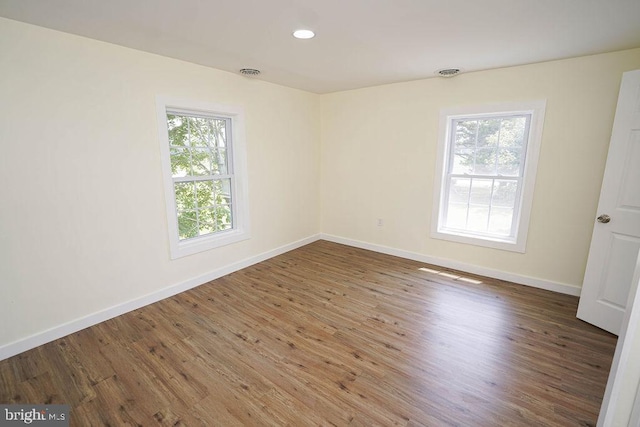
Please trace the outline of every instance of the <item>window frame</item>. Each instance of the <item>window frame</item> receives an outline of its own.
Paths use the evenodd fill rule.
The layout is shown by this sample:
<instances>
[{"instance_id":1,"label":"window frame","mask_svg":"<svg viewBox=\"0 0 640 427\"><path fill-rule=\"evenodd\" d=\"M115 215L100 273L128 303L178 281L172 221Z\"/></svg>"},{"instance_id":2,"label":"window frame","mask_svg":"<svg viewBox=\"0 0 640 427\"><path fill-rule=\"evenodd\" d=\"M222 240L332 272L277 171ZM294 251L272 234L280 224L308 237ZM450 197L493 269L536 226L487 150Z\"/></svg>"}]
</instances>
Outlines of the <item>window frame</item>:
<instances>
[{"instance_id":1,"label":"window frame","mask_svg":"<svg viewBox=\"0 0 640 427\"><path fill-rule=\"evenodd\" d=\"M156 99L156 105L166 209L170 255L171 259L175 259L245 240L250 238L247 173L246 164L246 149L244 112L242 108L206 102L181 99L158 95ZM230 127L230 133L227 137L227 155L228 169L227 173L231 178L231 202L233 225L231 229L182 240L179 237L177 207L174 190L174 181L171 168L171 156L169 139L167 115L171 113L181 115L190 115L198 117L208 117L226 120Z\"/></svg>"},{"instance_id":2,"label":"window frame","mask_svg":"<svg viewBox=\"0 0 640 427\"><path fill-rule=\"evenodd\" d=\"M522 253L526 252L526 245L538 163L546 104L546 100L516 102L449 108L440 111L439 132L434 184L434 197L431 226L431 237L438 239ZM527 144L524 156L524 165L521 165L522 176L518 177L519 181L512 223L513 234L507 237L446 228L443 223L447 213L448 170L451 164L451 148L454 128L452 124L462 119L475 119L517 116L530 115ZM514 177L505 177L505 179L514 179Z\"/></svg>"}]
</instances>

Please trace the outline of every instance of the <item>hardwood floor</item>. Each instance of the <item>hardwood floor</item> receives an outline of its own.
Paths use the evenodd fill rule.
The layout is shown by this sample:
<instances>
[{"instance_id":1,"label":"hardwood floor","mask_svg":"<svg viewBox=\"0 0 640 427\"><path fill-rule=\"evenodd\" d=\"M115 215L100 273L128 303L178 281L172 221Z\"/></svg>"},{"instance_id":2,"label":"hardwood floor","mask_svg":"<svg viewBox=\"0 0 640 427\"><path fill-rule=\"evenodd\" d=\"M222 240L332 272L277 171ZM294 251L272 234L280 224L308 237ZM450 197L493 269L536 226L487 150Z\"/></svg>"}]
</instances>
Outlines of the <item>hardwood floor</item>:
<instances>
[{"instance_id":1,"label":"hardwood floor","mask_svg":"<svg viewBox=\"0 0 640 427\"><path fill-rule=\"evenodd\" d=\"M575 318L578 298L452 271L324 241L320 241L0 362L0 403L70 403L72 426L166 425L423 426L595 426L617 338Z\"/></svg>"}]
</instances>

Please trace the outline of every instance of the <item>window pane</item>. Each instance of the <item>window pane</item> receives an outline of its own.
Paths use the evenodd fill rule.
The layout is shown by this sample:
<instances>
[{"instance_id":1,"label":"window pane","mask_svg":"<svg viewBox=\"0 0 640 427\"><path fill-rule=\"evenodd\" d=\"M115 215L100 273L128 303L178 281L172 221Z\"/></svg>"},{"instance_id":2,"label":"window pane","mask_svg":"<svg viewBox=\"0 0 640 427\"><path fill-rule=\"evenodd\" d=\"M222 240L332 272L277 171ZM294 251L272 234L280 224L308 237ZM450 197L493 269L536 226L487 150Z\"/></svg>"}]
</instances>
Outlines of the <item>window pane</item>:
<instances>
[{"instance_id":1,"label":"window pane","mask_svg":"<svg viewBox=\"0 0 640 427\"><path fill-rule=\"evenodd\" d=\"M496 175L496 163L495 148L485 148L476 150L475 163L474 174L479 175L489 175L493 176Z\"/></svg>"},{"instance_id":2,"label":"window pane","mask_svg":"<svg viewBox=\"0 0 640 427\"><path fill-rule=\"evenodd\" d=\"M519 176L520 172L521 158L521 149L500 149L498 153L498 159L497 172L499 175L510 176Z\"/></svg>"},{"instance_id":3,"label":"window pane","mask_svg":"<svg viewBox=\"0 0 640 427\"><path fill-rule=\"evenodd\" d=\"M197 176L210 175L212 166L211 163L211 155L209 149L192 149L191 152L192 163L192 167L193 175Z\"/></svg>"},{"instance_id":4,"label":"window pane","mask_svg":"<svg viewBox=\"0 0 640 427\"><path fill-rule=\"evenodd\" d=\"M447 228L461 229L462 230L466 228L468 206L467 204L451 203L448 205L447 216L445 223Z\"/></svg>"},{"instance_id":5,"label":"window pane","mask_svg":"<svg viewBox=\"0 0 640 427\"><path fill-rule=\"evenodd\" d=\"M179 210L196 209L195 198L195 189L194 182L181 182L179 183L175 183L174 185L176 204L177 209Z\"/></svg>"},{"instance_id":6,"label":"window pane","mask_svg":"<svg viewBox=\"0 0 640 427\"><path fill-rule=\"evenodd\" d=\"M232 218L232 209L231 205L223 205L215 208L216 210L216 224L217 230L221 231L231 229L233 225Z\"/></svg>"},{"instance_id":7,"label":"window pane","mask_svg":"<svg viewBox=\"0 0 640 427\"><path fill-rule=\"evenodd\" d=\"M178 211L178 217L179 237L181 240L191 238L198 236L197 216L196 211Z\"/></svg>"},{"instance_id":8,"label":"window pane","mask_svg":"<svg viewBox=\"0 0 640 427\"><path fill-rule=\"evenodd\" d=\"M482 232L487 231L487 227L489 215L489 207L479 206L470 206L469 211L466 230Z\"/></svg>"},{"instance_id":9,"label":"window pane","mask_svg":"<svg viewBox=\"0 0 640 427\"><path fill-rule=\"evenodd\" d=\"M231 179L219 180L220 186L217 193L219 197L216 201L217 204L231 204Z\"/></svg>"},{"instance_id":10,"label":"window pane","mask_svg":"<svg viewBox=\"0 0 640 427\"><path fill-rule=\"evenodd\" d=\"M494 206L501 207L514 208L517 191L517 181L509 180L495 180L493 192L492 205Z\"/></svg>"},{"instance_id":11,"label":"window pane","mask_svg":"<svg viewBox=\"0 0 640 427\"><path fill-rule=\"evenodd\" d=\"M452 174L473 174L475 142L477 127L477 120L463 120L455 122L455 137L453 149L452 170Z\"/></svg>"},{"instance_id":12,"label":"window pane","mask_svg":"<svg viewBox=\"0 0 640 427\"><path fill-rule=\"evenodd\" d=\"M513 209L509 208L498 207L494 207L491 211L488 232L506 236L511 235L511 229L513 214Z\"/></svg>"},{"instance_id":13,"label":"window pane","mask_svg":"<svg viewBox=\"0 0 640 427\"><path fill-rule=\"evenodd\" d=\"M210 125L210 119L195 117L187 117L189 125L190 141L190 145L194 147L208 147L212 139Z\"/></svg>"},{"instance_id":14,"label":"window pane","mask_svg":"<svg viewBox=\"0 0 640 427\"><path fill-rule=\"evenodd\" d=\"M449 189L449 203L462 203L466 205L469 200L469 196L471 181L471 179L467 178L451 178Z\"/></svg>"},{"instance_id":15,"label":"window pane","mask_svg":"<svg viewBox=\"0 0 640 427\"><path fill-rule=\"evenodd\" d=\"M214 233L216 230L216 218L215 208L207 208L199 210L199 234L204 235Z\"/></svg>"},{"instance_id":16,"label":"window pane","mask_svg":"<svg viewBox=\"0 0 640 427\"><path fill-rule=\"evenodd\" d=\"M218 148L214 154L214 161L217 174L228 174L227 159L227 154L226 149L222 148Z\"/></svg>"},{"instance_id":17,"label":"window pane","mask_svg":"<svg viewBox=\"0 0 640 427\"><path fill-rule=\"evenodd\" d=\"M214 145L219 148L226 148L226 121L218 119L213 121L212 128L213 135L214 141Z\"/></svg>"},{"instance_id":18,"label":"window pane","mask_svg":"<svg viewBox=\"0 0 640 427\"><path fill-rule=\"evenodd\" d=\"M171 114L167 114L167 118L168 132L169 142L170 146L186 146L188 141L188 132L186 123L181 116Z\"/></svg>"},{"instance_id":19,"label":"window pane","mask_svg":"<svg viewBox=\"0 0 640 427\"><path fill-rule=\"evenodd\" d=\"M477 120L462 120L456 122L455 127L455 144L456 150L464 149L465 148L470 149L474 149L476 144L475 140L478 124Z\"/></svg>"},{"instance_id":20,"label":"window pane","mask_svg":"<svg viewBox=\"0 0 640 427\"><path fill-rule=\"evenodd\" d=\"M203 208L210 207L214 205L214 183L211 181L201 181L197 182L196 181L197 200L199 208Z\"/></svg>"},{"instance_id":21,"label":"window pane","mask_svg":"<svg viewBox=\"0 0 640 427\"><path fill-rule=\"evenodd\" d=\"M470 149L464 149L455 152L453 156L452 171L453 174L472 174L474 165L474 151Z\"/></svg>"},{"instance_id":22,"label":"window pane","mask_svg":"<svg viewBox=\"0 0 640 427\"><path fill-rule=\"evenodd\" d=\"M493 119L487 119L479 120L478 135L477 148L493 147L497 147L501 124L502 119L498 118Z\"/></svg>"},{"instance_id":23,"label":"window pane","mask_svg":"<svg viewBox=\"0 0 640 427\"><path fill-rule=\"evenodd\" d=\"M471 186L470 200L470 204L477 205L485 206L488 208L490 204L493 180L489 179L473 179Z\"/></svg>"},{"instance_id":24,"label":"window pane","mask_svg":"<svg viewBox=\"0 0 640 427\"><path fill-rule=\"evenodd\" d=\"M210 152L210 156L211 174L212 175L220 174L220 169L218 165L218 158L217 149L213 148Z\"/></svg>"},{"instance_id":25,"label":"window pane","mask_svg":"<svg viewBox=\"0 0 640 427\"><path fill-rule=\"evenodd\" d=\"M521 148L524 144L524 135L526 124L526 117L514 117L502 119L502 122L500 136L500 146L502 147Z\"/></svg>"},{"instance_id":26,"label":"window pane","mask_svg":"<svg viewBox=\"0 0 640 427\"><path fill-rule=\"evenodd\" d=\"M172 173L172 177L184 177L191 174L191 164L189 150L182 148L170 147L170 156Z\"/></svg>"}]
</instances>

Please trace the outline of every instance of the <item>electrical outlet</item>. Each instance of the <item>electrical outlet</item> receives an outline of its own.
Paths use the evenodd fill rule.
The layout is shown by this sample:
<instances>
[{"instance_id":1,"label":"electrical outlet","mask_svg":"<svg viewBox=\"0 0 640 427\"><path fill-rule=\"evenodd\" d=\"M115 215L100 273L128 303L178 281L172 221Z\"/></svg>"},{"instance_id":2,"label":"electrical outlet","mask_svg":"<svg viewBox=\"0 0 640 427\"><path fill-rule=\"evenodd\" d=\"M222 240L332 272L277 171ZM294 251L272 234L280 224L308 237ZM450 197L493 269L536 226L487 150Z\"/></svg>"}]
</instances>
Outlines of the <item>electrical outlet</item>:
<instances>
[{"instance_id":1,"label":"electrical outlet","mask_svg":"<svg viewBox=\"0 0 640 427\"><path fill-rule=\"evenodd\" d=\"M377 225L378 227L382 227L383 225L383 219L377 219Z\"/></svg>"}]
</instances>

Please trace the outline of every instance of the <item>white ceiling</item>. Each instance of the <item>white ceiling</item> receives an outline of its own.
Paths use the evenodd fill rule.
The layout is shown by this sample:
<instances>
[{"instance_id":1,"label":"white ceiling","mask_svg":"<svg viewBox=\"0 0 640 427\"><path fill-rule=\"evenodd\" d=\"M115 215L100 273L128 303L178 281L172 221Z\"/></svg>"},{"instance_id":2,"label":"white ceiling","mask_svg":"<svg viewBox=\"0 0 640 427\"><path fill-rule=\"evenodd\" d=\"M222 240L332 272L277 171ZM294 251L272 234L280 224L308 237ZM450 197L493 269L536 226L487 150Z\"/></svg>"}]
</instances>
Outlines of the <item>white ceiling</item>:
<instances>
[{"instance_id":1,"label":"white ceiling","mask_svg":"<svg viewBox=\"0 0 640 427\"><path fill-rule=\"evenodd\" d=\"M263 72L258 79L318 93L325 93L368 86L433 77L436 70L455 67L467 72L640 47L640 0L254 0L0 0L0 16L233 72L243 68L257 68ZM296 40L290 34L297 28L313 29L317 35L312 40Z\"/></svg>"}]
</instances>

